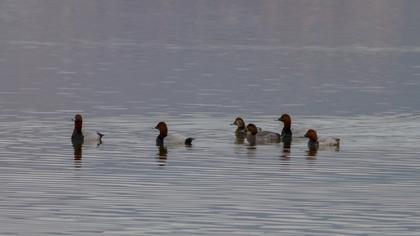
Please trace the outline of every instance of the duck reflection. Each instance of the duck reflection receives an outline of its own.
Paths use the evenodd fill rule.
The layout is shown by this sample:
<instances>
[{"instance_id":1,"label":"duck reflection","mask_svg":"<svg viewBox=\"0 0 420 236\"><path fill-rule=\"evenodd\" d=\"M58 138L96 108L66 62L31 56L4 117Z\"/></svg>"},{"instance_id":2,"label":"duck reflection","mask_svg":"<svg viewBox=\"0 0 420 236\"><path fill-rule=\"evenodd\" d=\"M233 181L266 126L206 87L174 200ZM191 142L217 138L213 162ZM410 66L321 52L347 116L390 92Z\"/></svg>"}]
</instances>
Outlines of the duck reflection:
<instances>
[{"instance_id":1,"label":"duck reflection","mask_svg":"<svg viewBox=\"0 0 420 236\"><path fill-rule=\"evenodd\" d=\"M168 152L167 148L163 146L159 146L158 149L157 158L159 167L160 166L165 166L167 161L167 156Z\"/></svg>"},{"instance_id":2,"label":"duck reflection","mask_svg":"<svg viewBox=\"0 0 420 236\"><path fill-rule=\"evenodd\" d=\"M77 145L73 145L74 153L74 163L76 168L80 168L82 163L82 144L75 144Z\"/></svg>"},{"instance_id":3,"label":"duck reflection","mask_svg":"<svg viewBox=\"0 0 420 236\"><path fill-rule=\"evenodd\" d=\"M257 149L255 146L248 146L247 149L247 156L250 158L254 158L256 157L256 153Z\"/></svg>"},{"instance_id":4,"label":"duck reflection","mask_svg":"<svg viewBox=\"0 0 420 236\"><path fill-rule=\"evenodd\" d=\"M310 160L315 160L317 155L318 149L317 147L312 147L314 148L309 148L309 150L307 150L307 159Z\"/></svg>"},{"instance_id":5,"label":"duck reflection","mask_svg":"<svg viewBox=\"0 0 420 236\"><path fill-rule=\"evenodd\" d=\"M284 140L283 143L283 152L281 156L281 159L284 160L290 160L291 148L291 139L289 140Z\"/></svg>"}]
</instances>

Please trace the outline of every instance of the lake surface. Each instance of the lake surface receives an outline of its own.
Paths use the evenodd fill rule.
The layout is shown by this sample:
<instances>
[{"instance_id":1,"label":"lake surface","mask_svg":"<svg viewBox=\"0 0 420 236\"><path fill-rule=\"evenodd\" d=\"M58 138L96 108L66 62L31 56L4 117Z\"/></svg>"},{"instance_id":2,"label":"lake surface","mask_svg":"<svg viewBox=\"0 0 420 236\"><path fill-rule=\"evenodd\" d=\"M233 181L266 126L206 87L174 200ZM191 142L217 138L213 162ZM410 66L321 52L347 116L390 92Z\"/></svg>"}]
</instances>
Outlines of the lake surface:
<instances>
[{"instance_id":1,"label":"lake surface","mask_svg":"<svg viewBox=\"0 0 420 236\"><path fill-rule=\"evenodd\" d=\"M420 2L408 1L128 1L37 0L6 1L0 1L0 199L0 235L418 235L420 218L420 34L418 29ZM264 129L280 132L282 127L277 118L284 112L292 114L295 138L289 151L280 144L251 147L235 143L233 121L238 115ZM86 145L76 153L70 142L74 113L83 113L86 129L105 133L103 145ZM170 129L196 138L192 147L170 147L161 150L155 146L156 130L152 128L161 120L167 121ZM315 128L321 137L339 136L342 141L341 149L321 149L314 155L308 152L305 139L300 138L308 128Z\"/></svg>"}]
</instances>

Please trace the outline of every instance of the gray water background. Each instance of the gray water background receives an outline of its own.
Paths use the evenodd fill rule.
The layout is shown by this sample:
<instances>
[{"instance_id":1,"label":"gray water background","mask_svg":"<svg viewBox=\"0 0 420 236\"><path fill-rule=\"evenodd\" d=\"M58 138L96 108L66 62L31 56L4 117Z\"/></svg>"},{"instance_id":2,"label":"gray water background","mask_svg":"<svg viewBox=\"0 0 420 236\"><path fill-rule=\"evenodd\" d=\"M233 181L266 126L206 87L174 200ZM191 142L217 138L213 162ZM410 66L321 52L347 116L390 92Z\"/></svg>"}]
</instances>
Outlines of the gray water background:
<instances>
[{"instance_id":1,"label":"gray water background","mask_svg":"<svg viewBox=\"0 0 420 236\"><path fill-rule=\"evenodd\" d=\"M420 218L420 160L420 146L420 29L420 2L412 1L90 1L2 0L0 8L0 235L9 235L347 235L418 235ZM281 144L262 146L253 149L234 143L234 127L228 125L239 115L265 129L281 131L281 124L275 119L285 112L292 114L294 133L299 137L309 128L315 128L321 136L339 136L343 141L340 149L320 150L315 157L308 156L305 139L296 138L289 153ZM77 111L83 113L87 129L105 132L104 145L86 145L82 151L82 159L76 160L70 140L73 124L71 119ZM192 147L167 148L163 153L153 145L157 132L153 128L159 120L167 121L171 129L197 138Z\"/></svg>"}]
</instances>

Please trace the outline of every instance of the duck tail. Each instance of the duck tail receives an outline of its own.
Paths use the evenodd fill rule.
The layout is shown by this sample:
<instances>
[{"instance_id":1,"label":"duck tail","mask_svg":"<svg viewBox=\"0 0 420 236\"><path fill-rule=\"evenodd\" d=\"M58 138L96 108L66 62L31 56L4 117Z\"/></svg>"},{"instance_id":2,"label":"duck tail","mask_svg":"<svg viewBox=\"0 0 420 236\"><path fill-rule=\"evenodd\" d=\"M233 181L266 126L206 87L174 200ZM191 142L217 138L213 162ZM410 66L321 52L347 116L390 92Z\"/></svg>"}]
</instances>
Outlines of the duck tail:
<instances>
[{"instance_id":1,"label":"duck tail","mask_svg":"<svg viewBox=\"0 0 420 236\"><path fill-rule=\"evenodd\" d=\"M192 140L193 142L194 138L187 138L185 141L185 145L192 145Z\"/></svg>"},{"instance_id":2,"label":"duck tail","mask_svg":"<svg viewBox=\"0 0 420 236\"><path fill-rule=\"evenodd\" d=\"M99 137L99 140L102 141L102 137L105 135L99 132L96 132Z\"/></svg>"}]
</instances>

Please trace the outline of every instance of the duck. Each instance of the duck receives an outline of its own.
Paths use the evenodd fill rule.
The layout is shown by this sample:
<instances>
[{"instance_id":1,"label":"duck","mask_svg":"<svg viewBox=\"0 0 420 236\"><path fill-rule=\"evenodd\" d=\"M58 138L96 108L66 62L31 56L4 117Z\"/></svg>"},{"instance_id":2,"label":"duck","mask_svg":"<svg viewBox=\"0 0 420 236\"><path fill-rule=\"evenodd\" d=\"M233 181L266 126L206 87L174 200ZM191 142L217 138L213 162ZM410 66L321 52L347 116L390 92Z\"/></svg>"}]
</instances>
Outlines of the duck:
<instances>
[{"instance_id":1,"label":"duck","mask_svg":"<svg viewBox=\"0 0 420 236\"><path fill-rule=\"evenodd\" d=\"M249 145L253 146L259 144L279 143L281 140L281 135L277 133L269 131L262 131L256 127L256 125L251 123L247 125L247 140L249 144Z\"/></svg>"},{"instance_id":2,"label":"duck","mask_svg":"<svg viewBox=\"0 0 420 236\"><path fill-rule=\"evenodd\" d=\"M335 138L337 137L331 138L318 139L318 137L317 133L314 129L310 129L305 133L304 137L309 138L308 145L309 150L315 151L319 149L320 146L326 146L335 147L339 147L340 145L340 138Z\"/></svg>"},{"instance_id":3,"label":"duck","mask_svg":"<svg viewBox=\"0 0 420 236\"><path fill-rule=\"evenodd\" d=\"M290 143L292 140L291 122L291 117L289 114L285 113L277 120L283 122L283 128L281 134L281 140L286 143L286 142Z\"/></svg>"},{"instance_id":4,"label":"duck","mask_svg":"<svg viewBox=\"0 0 420 236\"><path fill-rule=\"evenodd\" d=\"M241 117L237 117L231 125L233 125L237 126L237 129L235 131L235 135L236 139L235 143L238 144L243 144L247 134L247 129L245 123L245 122Z\"/></svg>"},{"instance_id":5,"label":"duck","mask_svg":"<svg viewBox=\"0 0 420 236\"><path fill-rule=\"evenodd\" d=\"M178 134L173 134L175 133L168 134L168 127L166 123L162 121L161 121L156 125L155 129L158 129L160 133L159 134L156 139L156 146L163 147L161 146L172 145L182 145L191 146L194 139L195 138L188 137Z\"/></svg>"},{"instance_id":6,"label":"duck","mask_svg":"<svg viewBox=\"0 0 420 236\"><path fill-rule=\"evenodd\" d=\"M98 145L102 144L102 137L105 135L99 132L93 133L87 131L83 129L83 119L81 114L76 114L74 120L74 129L72 134L71 139L73 146L78 146L84 144L91 144L95 143Z\"/></svg>"},{"instance_id":7,"label":"duck","mask_svg":"<svg viewBox=\"0 0 420 236\"><path fill-rule=\"evenodd\" d=\"M245 122L241 117L237 117L232 124L237 126L237 129L235 130L235 134L237 138L241 138L246 136L247 130L245 123Z\"/></svg>"}]
</instances>

